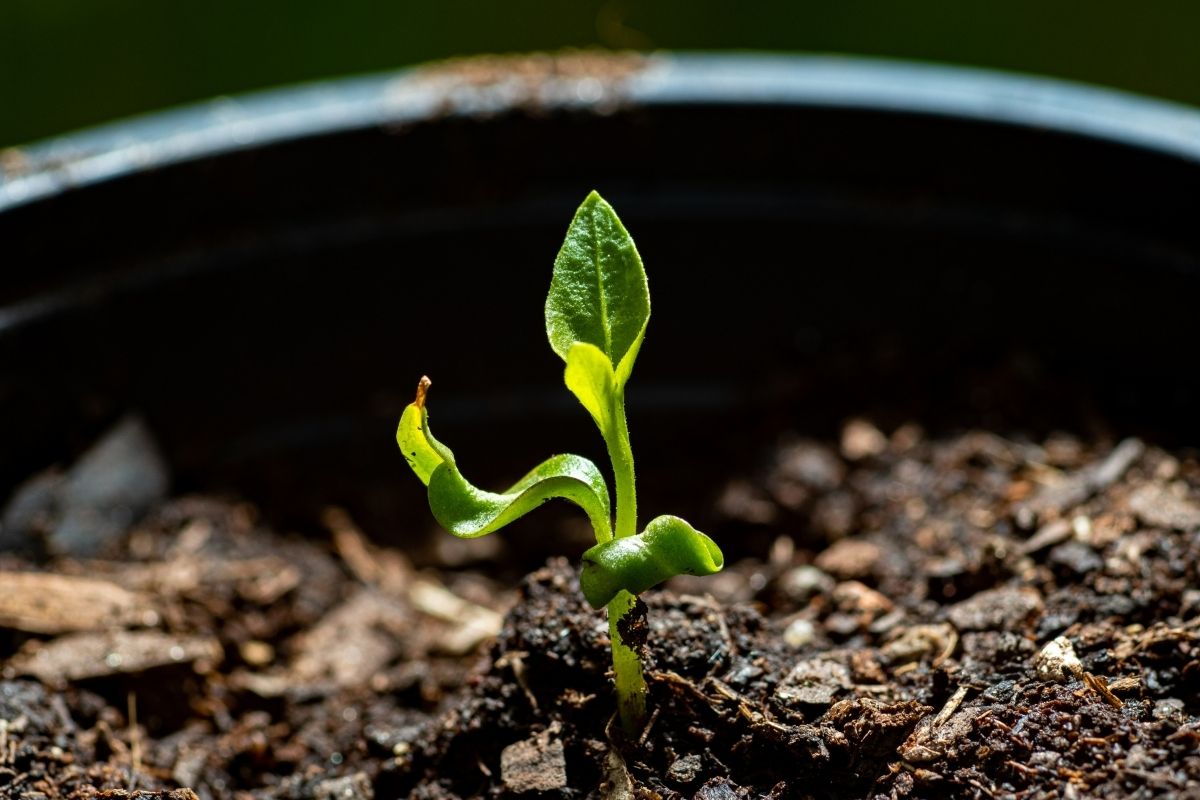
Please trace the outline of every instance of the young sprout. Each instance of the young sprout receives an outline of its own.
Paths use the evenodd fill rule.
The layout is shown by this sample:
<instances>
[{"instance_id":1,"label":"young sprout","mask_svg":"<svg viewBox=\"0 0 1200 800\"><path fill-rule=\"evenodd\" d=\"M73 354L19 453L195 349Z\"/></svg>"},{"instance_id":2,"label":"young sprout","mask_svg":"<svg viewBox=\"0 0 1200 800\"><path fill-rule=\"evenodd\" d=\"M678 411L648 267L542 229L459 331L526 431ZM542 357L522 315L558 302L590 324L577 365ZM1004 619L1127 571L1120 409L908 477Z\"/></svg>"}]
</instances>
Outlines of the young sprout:
<instances>
[{"instance_id":1,"label":"young sprout","mask_svg":"<svg viewBox=\"0 0 1200 800\"><path fill-rule=\"evenodd\" d=\"M658 516L638 534L634 465L625 413L624 390L645 334L650 311L647 277L633 241L610 205L593 191L577 210L556 261L544 312L551 348L565 361L565 383L595 420L605 440L615 479L615 520L605 479L592 461L573 454L557 455L543 462L505 492L496 494L476 488L463 477L450 450L431 435L425 398L431 381L422 377L414 402L405 409L396 435L400 450L418 477L427 485L430 507L439 524L458 537L473 538L492 533L552 498L570 499L588 515L597 543L583 554L580 582L585 599L595 609L607 606L618 709L623 727L630 736L640 730L645 717L646 687L637 646L627 634L639 622L636 595L675 575L712 575L723 567L723 554L714 542L678 517Z\"/></svg>"}]
</instances>

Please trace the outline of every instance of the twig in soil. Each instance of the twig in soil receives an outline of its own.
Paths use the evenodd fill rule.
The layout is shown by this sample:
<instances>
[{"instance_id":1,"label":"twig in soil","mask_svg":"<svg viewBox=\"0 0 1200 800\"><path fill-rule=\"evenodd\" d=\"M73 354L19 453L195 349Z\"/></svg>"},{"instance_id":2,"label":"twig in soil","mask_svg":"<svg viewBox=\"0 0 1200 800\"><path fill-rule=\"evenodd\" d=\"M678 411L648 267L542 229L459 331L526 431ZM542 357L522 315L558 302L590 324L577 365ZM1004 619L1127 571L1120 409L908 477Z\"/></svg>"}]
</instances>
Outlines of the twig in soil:
<instances>
[{"instance_id":1,"label":"twig in soil","mask_svg":"<svg viewBox=\"0 0 1200 800\"><path fill-rule=\"evenodd\" d=\"M1104 678L1085 671L1081 676L1083 681L1092 691L1101 696L1104 701L1116 708L1122 708L1124 704L1122 700L1113 694Z\"/></svg>"},{"instance_id":2,"label":"twig in soil","mask_svg":"<svg viewBox=\"0 0 1200 800\"><path fill-rule=\"evenodd\" d=\"M968 685L961 685L955 692L935 717L932 723L932 728L936 730L945 724L961 705L969 690Z\"/></svg>"},{"instance_id":3,"label":"twig in soil","mask_svg":"<svg viewBox=\"0 0 1200 800\"><path fill-rule=\"evenodd\" d=\"M1060 518L1043 525L1016 550L1021 555L1029 555L1061 543L1070 538L1073 533L1073 525L1069 520Z\"/></svg>"},{"instance_id":4,"label":"twig in soil","mask_svg":"<svg viewBox=\"0 0 1200 800\"><path fill-rule=\"evenodd\" d=\"M403 555L395 551L372 546L344 509L329 506L322 514L322 523L330 530L337 553L357 579L367 585L376 587L387 593L402 595L410 582L411 566Z\"/></svg>"},{"instance_id":5,"label":"twig in soil","mask_svg":"<svg viewBox=\"0 0 1200 800\"><path fill-rule=\"evenodd\" d=\"M508 651L495 661L495 666L499 668L510 668L515 680L529 701L534 712L539 713L539 705L535 696L528 685L525 671L524 658L528 653L521 651Z\"/></svg>"},{"instance_id":6,"label":"twig in soil","mask_svg":"<svg viewBox=\"0 0 1200 800\"><path fill-rule=\"evenodd\" d=\"M1193 629L1200 627L1200 616L1173 628L1159 621L1147 628L1131 626L1125 630L1125 634L1113 650L1113 654L1118 664L1125 662L1138 653L1164 642L1179 641L1194 638Z\"/></svg>"},{"instance_id":7,"label":"twig in soil","mask_svg":"<svg viewBox=\"0 0 1200 800\"><path fill-rule=\"evenodd\" d=\"M1010 759L1005 761L1006 765L1028 777L1038 777L1040 773L1039 769L1025 765Z\"/></svg>"},{"instance_id":8,"label":"twig in soil","mask_svg":"<svg viewBox=\"0 0 1200 800\"><path fill-rule=\"evenodd\" d=\"M993 791L983 785L975 779L967 779L967 783L980 792L990 798L995 796Z\"/></svg>"},{"instance_id":9,"label":"twig in soil","mask_svg":"<svg viewBox=\"0 0 1200 800\"><path fill-rule=\"evenodd\" d=\"M692 681L672 671L649 671L646 676L651 680L665 683L678 688L682 688L693 695L698 699L712 705L714 699L707 695Z\"/></svg>"},{"instance_id":10,"label":"twig in soil","mask_svg":"<svg viewBox=\"0 0 1200 800\"><path fill-rule=\"evenodd\" d=\"M956 629L950 626L948 633L945 646L941 652L935 657L931 663L932 668L936 670L947 660L951 657L958 647L959 641L959 635Z\"/></svg>"},{"instance_id":11,"label":"twig in soil","mask_svg":"<svg viewBox=\"0 0 1200 800\"><path fill-rule=\"evenodd\" d=\"M647 676L651 681L660 681L685 690L692 695L714 709L722 701L729 701L736 704L737 714L747 720L753 727L766 728L776 733L787 734L795 733L795 729L777 721L766 707L745 697L718 679L706 676L703 683L714 691L716 696L708 694L692 681L676 673L668 671L649 672Z\"/></svg>"},{"instance_id":12,"label":"twig in soil","mask_svg":"<svg viewBox=\"0 0 1200 800\"><path fill-rule=\"evenodd\" d=\"M638 748L644 747L649 735L657 720L661 711L661 707L656 707L652 712L649 720L638 739Z\"/></svg>"},{"instance_id":13,"label":"twig in soil","mask_svg":"<svg viewBox=\"0 0 1200 800\"><path fill-rule=\"evenodd\" d=\"M128 786L128 792L131 796L134 793L141 768L141 746L137 720L137 711L136 692L130 691L127 696L127 704L130 741L131 763L130 776Z\"/></svg>"},{"instance_id":14,"label":"twig in soil","mask_svg":"<svg viewBox=\"0 0 1200 800\"><path fill-rule=\"evenodd\" d=\"M1024 745L1026 741L1020 737L1021 730L1024 726L1025 722L1032 712L1026 708L1023 715L1017 723L1015 727L1011 727L1003 721L992 716L991 709L987 709L974 720L975 725L977 726L986 721L1000 730L1013 743Z\"/></svg>"},{"instance_id":15,"label":"twig in soil","mask_svg":"<svg viewBox=\"0 0 1200 800\"><path fill-rule=\"evenodd\" d=\"M794 732L792 728L776 721L765 707L746 698L722 682L714 678L707 678L705 682L711 684L718 693L724 697L737 703L738 713L755 727L764 727L779 733L789 733Z\"/></svg>"}]
</instances>

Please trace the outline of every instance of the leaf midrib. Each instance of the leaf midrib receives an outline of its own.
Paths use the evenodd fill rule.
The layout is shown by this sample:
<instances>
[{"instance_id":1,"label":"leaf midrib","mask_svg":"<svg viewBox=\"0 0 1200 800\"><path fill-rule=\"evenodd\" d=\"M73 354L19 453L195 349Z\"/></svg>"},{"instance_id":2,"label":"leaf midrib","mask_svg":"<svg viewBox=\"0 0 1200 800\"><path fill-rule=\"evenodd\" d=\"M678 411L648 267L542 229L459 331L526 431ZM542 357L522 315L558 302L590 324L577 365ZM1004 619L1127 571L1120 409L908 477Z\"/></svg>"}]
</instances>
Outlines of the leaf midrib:
<instances>
[{"instance_id":1,"label":"leaf midrib","mask_svg":"<svg viewBox=\"0 0 1200 800\"><path fill-rule=\"evenodd\" d=\"M604 290L604 281L600 258L599 227L597 223L598 214L603 211L598 205L592 209L591 219L594 257L593 261L597 282L601 319L601 325L605 342L605 353L611 362L614 358L611 329L608 323L607 300Z\"/></svg>"}]
</instances>

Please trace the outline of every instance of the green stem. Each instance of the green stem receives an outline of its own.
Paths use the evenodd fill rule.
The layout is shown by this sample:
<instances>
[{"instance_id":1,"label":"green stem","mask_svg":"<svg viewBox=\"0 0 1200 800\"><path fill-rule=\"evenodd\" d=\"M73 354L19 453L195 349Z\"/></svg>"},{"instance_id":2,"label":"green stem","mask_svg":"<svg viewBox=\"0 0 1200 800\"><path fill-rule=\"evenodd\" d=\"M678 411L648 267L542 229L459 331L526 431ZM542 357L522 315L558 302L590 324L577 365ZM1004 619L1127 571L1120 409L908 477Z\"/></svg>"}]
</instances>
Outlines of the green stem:
<instances>
[{"instance_id":1,"label":"green stem","mask_svg":"<svg viewBox=\"0 0 1200 800\"><path fill-rule=\"evenodd\" d=\"M618 709L624 732L633 739L640 732L645 716L647 689L638 652L626 643L620 632L620 622L635 606L636 596L622 590L607 606ZM614 473L616 497L616 522L614 535L618 538L635 535L637 531L637 518L634 465L625 412L623 391L618 390L613 396L610 416L611 428L603 432Z\"/></svg>"},{"instance_id":2,"label":"green stem","mask_svg":"<svg viewBox=\"0 0 1200 800\"><path fill-rule=\"evenodd\" d=\"M634 608L636 596L622 590L607 606L616 692L620 719L625 734L632 739L638 737L645 717L647 689L639 655L636 650L626 645L619 631L619 625L622 618Z\"/></svg>"},{"instance_id":3,"label":"green stem","mask_svg":"<svg viewBox=\"0 0 1200 800\"><path fill-rule=\"evenodd\" d=\"M603 432L614 473L616 500L616 522L614 536L618 538L637 534L637 516L634 463L629 436L624 405L623 391L618 390L613 396L610 416L611 422L610 429Z\"/></svg>"}]
</instances>

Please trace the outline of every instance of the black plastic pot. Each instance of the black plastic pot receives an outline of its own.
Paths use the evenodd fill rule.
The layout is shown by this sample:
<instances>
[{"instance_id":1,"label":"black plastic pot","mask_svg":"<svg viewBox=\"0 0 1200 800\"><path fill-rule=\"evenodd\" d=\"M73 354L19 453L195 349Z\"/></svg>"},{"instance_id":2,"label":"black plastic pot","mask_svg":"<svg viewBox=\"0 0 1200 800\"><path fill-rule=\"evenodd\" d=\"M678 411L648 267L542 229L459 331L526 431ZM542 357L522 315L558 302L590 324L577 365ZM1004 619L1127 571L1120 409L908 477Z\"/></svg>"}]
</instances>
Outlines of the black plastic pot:
<instances>
[{"instance_id":1,"label":"black plastic pot","mask_svg":"<svg viewBox=\"0 0 1200 800\"><path fill-rule=\"evenodd\" d=\"M870 413L886 425L912 418L931 428L972 424L1031 429L1145 431L1183 444L1197 442L1200 377L1193 345L1200 298L1200 113L1098 89L985 72L849 59L703 55L541 58L449 65L206 104L84 133L7 155L0 185L0 488L73 453L127 408L141 410L163 443L182 487L230 485L304 512L312 502L349 502L384 531L410 525L396 508L421 497L391 441L396 420L422 372L433 376L432 414L472 478L501 481L554 449L602 455L597 435L560 383L560 364L544 342L541 309L553 257L573 208L594 187L619 209L648 263L655 313L629 393L638 467L673 511L703 517L702 488L755 459L754 444L786 427L821 435L851 414Z\"/></svg>"}]
</instances>

